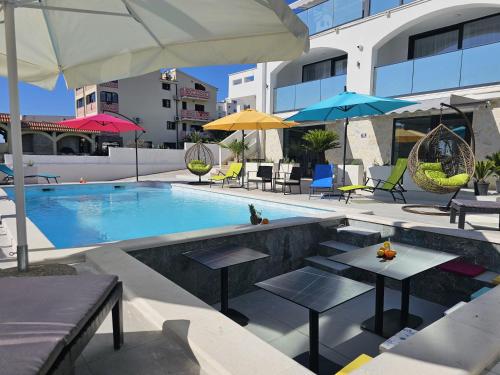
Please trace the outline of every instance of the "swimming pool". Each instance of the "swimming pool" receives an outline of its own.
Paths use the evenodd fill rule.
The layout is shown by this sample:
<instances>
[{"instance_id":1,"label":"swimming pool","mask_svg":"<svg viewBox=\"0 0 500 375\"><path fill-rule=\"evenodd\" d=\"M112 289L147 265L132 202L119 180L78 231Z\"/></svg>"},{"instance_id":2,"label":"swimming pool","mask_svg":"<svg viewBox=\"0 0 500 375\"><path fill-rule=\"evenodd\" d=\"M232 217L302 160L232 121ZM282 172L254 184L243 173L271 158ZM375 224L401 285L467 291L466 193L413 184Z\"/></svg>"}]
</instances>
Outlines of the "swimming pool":
<instances>
[{"instance_id":1,"label":"swimming pool","mask_svg":"<svg viewBox=\"0 0 500 375\"><path fill-rule=\"evenodd\" d=\"M315 217L321 210L312 209L226 195L213 192L208 192L162 183L134 183L130 184L104 184L70 185L50 187L26 187L26 205L27 215L31 220L57 248L74 247L99 243L176 233L223 226L249 223L248 203L253 203L263 216L272 220L295 217ZM13 188L4 188L10 198L13 199Z\"/></svg>"}]
</instances>

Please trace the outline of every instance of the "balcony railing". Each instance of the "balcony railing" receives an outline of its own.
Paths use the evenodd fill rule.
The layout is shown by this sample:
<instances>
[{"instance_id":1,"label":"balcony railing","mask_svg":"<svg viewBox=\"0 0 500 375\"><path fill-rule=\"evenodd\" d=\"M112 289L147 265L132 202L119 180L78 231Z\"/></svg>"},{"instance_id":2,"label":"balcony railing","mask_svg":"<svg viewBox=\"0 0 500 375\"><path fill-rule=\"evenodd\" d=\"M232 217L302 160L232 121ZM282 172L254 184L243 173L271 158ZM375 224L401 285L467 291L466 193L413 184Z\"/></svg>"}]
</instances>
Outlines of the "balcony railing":
<instances>
[{"instance_id":1,"label":"balcony railing","mask_svg":"<svg viewBox=\"0 0 500 375\"><path fill-rule=\"evenodd\" d=\"M273 112L275 113L299 110L315 103L333 96L343 91L346 84L346 75L339 75L324 79L300 83L295 85L287 86L274 89L274 105Z\"/></svg>"},{"instance_id":2,"label":"balcony railing","mask_svg":"<svg viewBox=\"0 0 500 375\"><path fill-rule=\"evenodd\" d=\"M391 97L419 93L446 90L487 84L500 83L500 71L498 63L500 56L500 42L456 51L375 68L375 92L376 96Z\"/></svg>"},{"instance_id":3,"label":"balcony railing","mask_svg":"<svg viewBox=\"0 0 500 375\"><path fill-rule=\"evenodd\" d=\"M181 87L180 90L180 96L183 98L188 98L202 100L208 100L209 98L209 93L208 91L200 90L192 88L185 87Z\"/></svg>"},{"instance_id":4,"label":"balcony railing","mask_svg":"<svg viewBox=\"0 0 500 375\"><path fill-rule=\"evenodd\" d=\"M181 120L185 120L209 121L209 114L208 112L192 110L182 110L181 113Z\"/></svg>"},{"instance_id":5,"label":"balcony railing","mask_svg":"<svg viewBox=\"0 0 500 375\"><path fill-rule=\"evenodd\" d=\"M118 80L112 80L114 81L105 82L98 85L101 87L118 88Z\"/></svg>"}]
</instances>

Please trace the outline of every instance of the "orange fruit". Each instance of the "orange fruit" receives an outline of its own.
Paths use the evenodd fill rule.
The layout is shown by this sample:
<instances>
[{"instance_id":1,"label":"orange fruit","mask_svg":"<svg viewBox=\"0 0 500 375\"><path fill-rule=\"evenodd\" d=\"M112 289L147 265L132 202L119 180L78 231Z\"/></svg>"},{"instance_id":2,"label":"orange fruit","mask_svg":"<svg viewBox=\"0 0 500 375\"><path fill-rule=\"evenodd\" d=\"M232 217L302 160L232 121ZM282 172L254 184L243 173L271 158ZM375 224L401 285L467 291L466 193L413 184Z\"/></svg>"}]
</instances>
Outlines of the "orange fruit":
<instances>
[{"instance_id":1,"label":"orange fruit","mask_svg":"<svg viewBox=\"0 0 500 375\"><path fill-rule=\"evenodd\" d=\"M265 218L262 220L262 224L269 224L269 219Z\"/></svg>"}]
</instances>

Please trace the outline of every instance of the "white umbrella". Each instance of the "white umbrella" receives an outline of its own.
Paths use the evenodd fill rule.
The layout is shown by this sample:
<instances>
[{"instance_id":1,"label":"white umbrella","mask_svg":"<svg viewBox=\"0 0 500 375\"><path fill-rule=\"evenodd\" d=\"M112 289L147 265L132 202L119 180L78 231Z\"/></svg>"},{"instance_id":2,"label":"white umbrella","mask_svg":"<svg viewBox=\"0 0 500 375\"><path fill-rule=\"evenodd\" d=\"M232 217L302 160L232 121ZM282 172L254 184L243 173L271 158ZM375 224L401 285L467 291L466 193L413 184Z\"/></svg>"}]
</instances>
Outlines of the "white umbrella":
<instances>
[{"instance_id":1,"label":"white umbrella","mask_svg":"<svg viewBox=\"0 0 500 375\"><path fill-rule=\"evenodd\" d=\"M11 137L15 175L16 201L18 268L25 271L28 265L21 135L18 90L18 80L50 89L54 87L59 73L64 75L68 87L76 87L144 74L166 67L178 67L246 63L280 60L292 60L308 49L308 32L306 27L282 0L44 0L0 0L0 75L8 76L11 120Z\"/></svg>"}]
</instances>

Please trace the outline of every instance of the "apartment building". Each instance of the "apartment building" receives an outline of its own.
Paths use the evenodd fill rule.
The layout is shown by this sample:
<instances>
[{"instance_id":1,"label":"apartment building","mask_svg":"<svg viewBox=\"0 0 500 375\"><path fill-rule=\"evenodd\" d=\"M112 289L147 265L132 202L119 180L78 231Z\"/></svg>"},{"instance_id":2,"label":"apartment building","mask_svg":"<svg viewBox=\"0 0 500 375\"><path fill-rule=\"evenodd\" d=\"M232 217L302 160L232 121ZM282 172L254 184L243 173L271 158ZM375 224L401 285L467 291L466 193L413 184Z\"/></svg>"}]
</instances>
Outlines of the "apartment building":
<instances>
[{"instance_id":1,"label":"apartment building","mask_svg":"<svg viewBox=\"0 0 500 375\"><path fill-rule=\"evenodd\" d=\"M408 131L423 137L441 121L469 142L471 138L464 118L454 110L444 107L441 112L441 103L453 105L465 114L472 124L476 145L476 158L481 159L493 152L500 150L500 11L500 0L329 0L325 1L301 0L291 4L310 31L310 51L294 61L284 61L258 64L253 73L254 79L246 91L232 83L238 74L229 76L229 87L240 92L229 97L255 97L256 109L286 118L309 105L337 94L345 90L387 97L395 97L419 102L419 104L386 115L352 120L348 128L347 158L360 160L366 169L371 166L394 163L397 158L407 156L418 137L407 137ZM343 140L343 123L338 121L331 123L317 123L295 129L268 131L265 144L266 157L276 159L287 157L305 164L310 161L300 145L303 133L312 126L335 130ZM327 157L331 162L340 163L342 159L342 149L327 151Z\"/></svg>"},{"instance_id":2,"label":"apartment building","mask_svg":"<svg viewBox=\"0 0 500 375\"><path fill-rule=\"evenodd\" d=\"M157 71L142 76L114 81L101 84L82 87L75 90L75 109L77 118L99 113L110 113L115 112L126 116L141 125L147 131L141 138L147 147L181 148L185 139L194 131L202 131L202 125L216 118L216 106L217 88L202 81L178 69L173 69L166 71ZM125 145L130 144L134 138L133 134L123 133L122 137Z\"/></svg>"}]
</instances>

